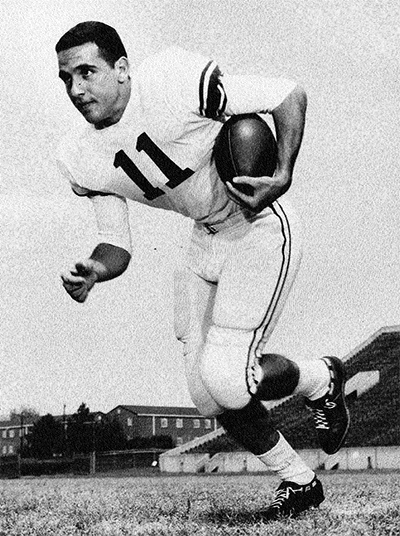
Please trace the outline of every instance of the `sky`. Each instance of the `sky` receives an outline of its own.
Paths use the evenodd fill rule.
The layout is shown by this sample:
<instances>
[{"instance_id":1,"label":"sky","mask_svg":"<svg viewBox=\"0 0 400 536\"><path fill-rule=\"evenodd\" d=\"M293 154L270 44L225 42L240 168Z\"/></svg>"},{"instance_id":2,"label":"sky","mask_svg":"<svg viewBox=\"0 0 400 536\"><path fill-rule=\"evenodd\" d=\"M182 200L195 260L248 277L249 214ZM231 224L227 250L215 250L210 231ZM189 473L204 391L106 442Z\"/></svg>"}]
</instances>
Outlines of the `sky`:
<instances>
[{"instance_id":1,"label":"sky","mask_svg":"<svg viewBox=\"0 0 400 536\"><path fill-rule=\"evenodd\" d=\"M270 340L269 349L291 357L345 356L383 326L400 325L400 279L399 112L399 4L391 0L286 0L278 3L272 0L146 0L68 0L0 0L0 243L1 326L0 343L0 415L29 406L42 414L74 413L83 401L93 410L108 411L120 404L191 405L184 376L181 347L173 335L172 288L174 267L180 263L190 232L190 222L179 216L130 203L134 256L128 271L119 279L96 286L85 305L74 303L61 287L60 273L91 252L96 243L96 229L89 202L75 197L54 165L56 146L77 118L59 79L54 44L69 28L84 20L99 20L115 27L123 39L133 66L160 49L174 44L202 53L216 60L225 73L291 77L306 88L309 101L305 135L290 193L304 226L304 252L302 266L278 326Z\"/></svg>"}]
</instances>

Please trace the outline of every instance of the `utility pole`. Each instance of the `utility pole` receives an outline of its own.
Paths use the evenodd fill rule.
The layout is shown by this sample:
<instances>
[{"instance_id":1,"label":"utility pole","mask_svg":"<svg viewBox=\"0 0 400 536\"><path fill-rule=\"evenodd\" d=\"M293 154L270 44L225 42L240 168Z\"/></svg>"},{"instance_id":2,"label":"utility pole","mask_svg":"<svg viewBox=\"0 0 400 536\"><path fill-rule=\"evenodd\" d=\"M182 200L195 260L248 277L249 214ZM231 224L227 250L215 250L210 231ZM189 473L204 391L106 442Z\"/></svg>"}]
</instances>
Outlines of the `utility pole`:
<instances>
[{"instance_id":1,"label":"utility pole","mask_svg":"<svg viewBox=\"0 0 400 536\"><path fill-rule=\"evenodd\" d=\"M84 423L86 424L90 424L91 426L91 443L90 464L90 474L95 474L96 472L96 441L95 432L96 434L95 425L95 419L92 419L94 420Z\"/></svg>"},{"instance_id":2,"label":"utility pole","mask_svg":"<svg viewBox=\"0 0 400 536\"><path fill-rule=\"evenodd\" d=\"M19 453L21 457L22 455L24 440L24 427L23 429L24 423L24 417L21 411L20 418L20 451Z\"/></svg>"},{"instance_id":3,"label":"utility pole","mask_svg":"<svg viewBox=\"0 0 400 536\"><path fill-rule=\"evenodd\" d=\"M62 456L65 457L66 451L66 405L64 402L63 407L63 422L62 443Z\"/></svg>"}]
</instances>

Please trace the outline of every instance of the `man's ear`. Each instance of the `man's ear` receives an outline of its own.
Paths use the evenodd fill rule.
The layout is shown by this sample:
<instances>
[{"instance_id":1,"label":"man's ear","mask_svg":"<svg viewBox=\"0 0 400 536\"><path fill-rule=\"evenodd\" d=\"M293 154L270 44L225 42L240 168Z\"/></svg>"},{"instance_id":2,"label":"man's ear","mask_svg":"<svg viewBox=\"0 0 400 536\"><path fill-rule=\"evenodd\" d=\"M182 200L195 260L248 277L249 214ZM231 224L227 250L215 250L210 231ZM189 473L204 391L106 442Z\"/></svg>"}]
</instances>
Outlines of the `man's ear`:
<instances>
[{"instance_id":1,"label":"man's ear","mask_svg":"<svg viewBox=\"0 0 400 536\"><path fill-rule=\"evenodd\" d=\"M114 67L117 71L118 75L118 80L121 84L122 83L129 79L130 71L130 67L128 59L123 56L117 60Z\"/></svg>"}]
</instances>

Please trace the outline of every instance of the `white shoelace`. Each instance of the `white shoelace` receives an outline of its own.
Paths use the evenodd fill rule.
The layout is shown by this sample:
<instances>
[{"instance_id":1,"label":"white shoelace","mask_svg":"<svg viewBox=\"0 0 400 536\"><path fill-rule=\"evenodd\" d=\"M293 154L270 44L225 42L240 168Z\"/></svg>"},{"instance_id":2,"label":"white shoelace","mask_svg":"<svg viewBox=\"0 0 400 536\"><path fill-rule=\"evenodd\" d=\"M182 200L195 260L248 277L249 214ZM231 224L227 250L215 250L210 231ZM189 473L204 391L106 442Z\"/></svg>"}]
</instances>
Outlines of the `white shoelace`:
<instances>
[{"instance_id":1,"label":"white shoelace","mask_svg":"<svg viewBox=\"0 0 400 536\"><path fill-rule=\"evenodd\" d=\"M282 490L280 490L277 494L271 505L271 507L275 507L276 506L281 507L284 501L284 500L288 498L289 494L288 490L284 489Z\"/></svg>"},{"instance_id":2,"label":"white shoelace","mask_svg":"<svg viewBox=\"0 0 400 536\"><path fill-rule=\"evenodd\" d=\"M321 429L325 429L329 430L329 425L327 420L325 414L324 410L319 409L315 409L313 414L316 428Z\"/></svg>"}]
</instances>

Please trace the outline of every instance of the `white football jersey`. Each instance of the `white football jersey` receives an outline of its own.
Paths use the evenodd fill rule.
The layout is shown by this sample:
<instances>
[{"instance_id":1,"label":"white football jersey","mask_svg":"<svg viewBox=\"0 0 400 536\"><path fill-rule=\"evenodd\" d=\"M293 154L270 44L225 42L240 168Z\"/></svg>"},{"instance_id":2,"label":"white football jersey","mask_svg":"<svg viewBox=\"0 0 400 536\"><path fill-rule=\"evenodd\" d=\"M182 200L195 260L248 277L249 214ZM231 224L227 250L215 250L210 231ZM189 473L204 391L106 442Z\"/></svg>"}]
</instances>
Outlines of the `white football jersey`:
<instances>
[{"instance_id":1,"label":"white football jersey","mask_svg":"<svg viewBox=\"0 0 400 536\"><path fill-rule=\"evenodd\" d=\"M239 209L238 205L228 198L225 187L217 174L212 158L212 152L216 137L227 115L252 112L267 113L279 105L295 86L294 82L284 79L222 75L216 63L202 56L176 47L172 47L147 59L132 74L132 90L130 100L120 122L98 131L90 123L73 132L59 145L58 164L61 171L69 179L75 194L92 198L98 223L100 240L130 250L129 228L126 198L158 208L175 211L198 222L211 224L222 221L228 216Z\"/></svg>"}]
</instances>

